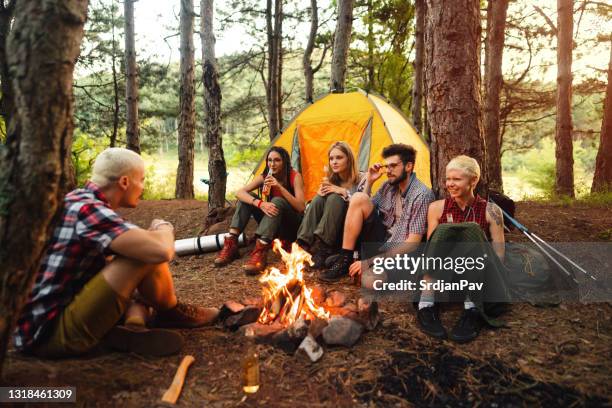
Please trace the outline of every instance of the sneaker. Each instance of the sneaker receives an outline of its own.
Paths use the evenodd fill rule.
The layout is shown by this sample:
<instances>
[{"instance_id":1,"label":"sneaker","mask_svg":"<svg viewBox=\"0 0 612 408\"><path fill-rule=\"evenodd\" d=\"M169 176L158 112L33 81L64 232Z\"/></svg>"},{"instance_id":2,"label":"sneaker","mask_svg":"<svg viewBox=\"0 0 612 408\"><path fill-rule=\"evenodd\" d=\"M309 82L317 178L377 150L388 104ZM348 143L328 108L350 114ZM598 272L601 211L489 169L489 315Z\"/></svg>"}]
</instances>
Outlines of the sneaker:
<instances>
[{"instance_id":1,"label":"sneaker","mask_svg":"<svg viewBox=\"0 0 612 408\"><path fill-rule=\"evenodd\" d=\"M328 258L336 253L336 251L321 240L318 240L317 245L315 245L311 253L313 253L312 260L314 264L312 267L314 269L324 269L326 265L325 263Z\"/></svg>"},{"instance_id":2,"label":"sneaker","mask_svg":"<svg viewBox=\"0 0 612 408\"><path fill-rule=\"evenodd\" d=\"M329 268L321 272L318 276L320 280L328 282L332 282L340 280L343 277L348 275L349 269L352 262L352 257L348 254L342 253L335 257L334 256L335 261Z\"/></svg>"},{"instance_id":3,"label":"sneaker","mask_svg":"<svg viewBox=\"0 0 612 408\"><path fill-rule=\"evenodd\" d=\"M111 329L103 339L102 343L117 351L126 352L131 352L145 356L156 356L158 357L172 355L178 353L182 348L184 341L182 336L178 333L174 331L162 329L150 329L140 326L129 326L116 326Z\"/></svg>"},{"instance_id":4,"label":"sneaker","mask_svg":"<svg viewBox=\"0 0 612 408\"><path fill-rule=\"evenodd\" d=\"M253 250L249 256L247 263L242 267L247 275L256 275L262 272L265 268L267 264L267 255L272 246L271 243L266 244L258 239Z\"/></svg>"},{"instance_id":5,"label":"sneaker","mask_svg":"<svg viewBox=\"0 0 612 408\"><path fill-rule=\"evenodd\" d=\"M219 314L219 309L215 308L209 308L178 302L175 307L167 310L158 311L154 323L155 327L174 328L194 328L213 323L217 318Z\"/></svg>"},{"instance_id":6,"label":"sneaker","mask_svg":"<svg viewBox=\"0 0 612 408\"><path fill-rule=\"evenodd\" d=\"M239 258L238 241L238 237L231 234L227 234L224 238L224 245L222 249L214 260L214 266L219 267L224 266L230 263L234 260Z\"/></svg>"},{"instance_id":7,"label":"sneaker","mask_svg":"<svg viewBox=\"0 0 612 408\"><path fill-rule=\"evenodd\" d=\"M449 337L456 342L461 343L465 343L471 341L477 337L481 329L483 320L478 309L474 308L466 309L451 331Z\"/></svg>"},{"instance_id":8,"label":"sneaker","mask_svg":"<svg viewBox=\"0 0 612 408\"><path fill-rule=\"evenodd\" d=\"M432 337L440 339L444 339L447 337L447 333L445 329L441 323L439 316L438 307L434 305L434 306L425 307L417 311L417 319L418 325L422 332Z\"/></svg>"}]
</instances>

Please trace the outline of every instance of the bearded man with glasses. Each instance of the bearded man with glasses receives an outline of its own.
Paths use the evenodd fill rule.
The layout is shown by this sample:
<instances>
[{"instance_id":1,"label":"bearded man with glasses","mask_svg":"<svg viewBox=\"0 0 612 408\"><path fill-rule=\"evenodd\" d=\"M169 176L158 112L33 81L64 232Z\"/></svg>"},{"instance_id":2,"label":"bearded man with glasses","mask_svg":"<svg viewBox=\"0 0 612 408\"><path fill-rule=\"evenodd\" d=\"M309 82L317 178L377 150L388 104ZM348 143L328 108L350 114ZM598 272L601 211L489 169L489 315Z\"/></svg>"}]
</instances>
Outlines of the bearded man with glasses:
<instances>
[{"instance_id":1,"label":"bearded man with glasses","mask_svg":"<svg viewBox=\"0 0 612 408\"><path fill-rule=\"evenodd\" d=\"M403 144L392 144L383 149L384 164L376 163L368 169L365 191L356 193L351 197L344 225L343 240L341 252L330 262L326 262L330 267L318 276L322 281L336 281L347 275L357 277L361 275L362 262L353 260L353 254L359 243L368 245L364 246L367 250L361 254L362 259L387 250L394 245L403 244L403 250L417 248L427 231L427 213L429 204L435 200L431 190L417 179L413 171L417 152L413 147ZM382 169L386 169L387 180L380 188L374 196L370 197L372 186L382 175Z\"/></svg>"}]
</instances>

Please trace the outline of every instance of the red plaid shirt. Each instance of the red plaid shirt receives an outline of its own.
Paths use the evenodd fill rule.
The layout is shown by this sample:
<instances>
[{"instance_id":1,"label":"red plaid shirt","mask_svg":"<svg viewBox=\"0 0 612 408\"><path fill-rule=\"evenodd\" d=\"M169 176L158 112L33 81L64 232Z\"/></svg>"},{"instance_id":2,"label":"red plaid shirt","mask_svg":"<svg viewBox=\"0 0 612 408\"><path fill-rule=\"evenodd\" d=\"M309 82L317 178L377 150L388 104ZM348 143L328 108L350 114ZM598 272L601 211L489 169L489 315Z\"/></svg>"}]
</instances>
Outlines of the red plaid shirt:
<instances>
[{"instance_id":1,"label":"red plaid shirt","mask_svg":"<svg viewBox=\"0 0 612 408\"><path fill-rule=\"evenodd\" d=\"M465 210L462 210L452 198L448 197L445 199L443 212L439 220L439 224L448 223L476 222L489 238L489 224L486 219L486 215L487 201L476 194L474 202L470 206L466 206Z\"/></svg>"},{"instance_id":2,"label":"red plaid shirt","mask_svg":"<svg viewBox=\"0 0 612 408\"><path fill-rule=\"evenodd\" d=\"M122 233L136 226L126 222L112 209L103 194L95 184L88 182L84 188L75 190L67 194L64 200L64 211L61 222L55 229L36 277L35 283L28 300L22 311L14 336L15 346L19 349L28 349L50 327L52 322L72 300L85 284L106 265L106 256L111 254L110 243Z\"/></svg>"}]
</instances>

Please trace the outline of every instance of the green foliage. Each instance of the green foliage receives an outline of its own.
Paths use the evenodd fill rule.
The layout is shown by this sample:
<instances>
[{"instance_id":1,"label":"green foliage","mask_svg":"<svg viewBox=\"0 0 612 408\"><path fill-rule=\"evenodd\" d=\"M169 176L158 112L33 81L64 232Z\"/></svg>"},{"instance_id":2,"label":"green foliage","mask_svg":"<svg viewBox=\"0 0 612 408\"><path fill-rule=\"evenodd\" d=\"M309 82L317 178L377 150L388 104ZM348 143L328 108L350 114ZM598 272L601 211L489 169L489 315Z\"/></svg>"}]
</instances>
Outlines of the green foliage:
<instances>
[{"instance_id":1,"label":"green foliage","mask_svg":"<svg viewBox=\"0 0 612 408\"><path fill-rule=\"evenodd\" d=\"M511 186L507 186L509 180L505 180L505 188L509 187L515 198L545 199L563 199L554 195L555 179L555 146L552 138L545 138L525 153L515 153L511 155L505 155L502 160L502 165L505 178L514 180ZM605 196L598 198L590 198L590 188L594 169L593 165L597 151L597 147L592 145L589 140L584 141L575 141L574 146L574 175L576 195L581 200L605 200Z\"/></svg>"},{"instance_id":2,"label":"green foliage","mask_svg":"<svg viewBox=\"0 0 612 408\"><path fill-rule=\"evenodd\" d=\"M88 134L76 131L74 135L72 147L72 160L74 167L76 180L78 186L82 186L90 178L93 164L97 155L103 151L107 146L99 139L93 138Z\"/></svg>"},{"instance_id":3,"label":"green foliage","mask_svg":"<svg viewBox=\"0 0 612 408\"><path fill-rule=\"evenodd\" d=\"M173 199L175 195L176 173L168 173L162 174L156 173L156 169L154 163L146 167L145 186L144 185L143 199L150 200Z\"/></svg>"},{"instance_id":4,"label":"green foliage","mask_svg":"<svg viewBox=\"0 0 612 408\"><path fill-rule=\"evenodd\" d=\"M351 44L348 82L349 86L355 86L384 95L396 106L406 114L410 114L411 94L413 75L413 67L409 57L410 51L410 45L413 40L414 11L414 3L400 0L368 0L363 6L356 8L355 15L361 17L361 24L353 24L355 41Z\"/></svg>"}]
</instances>

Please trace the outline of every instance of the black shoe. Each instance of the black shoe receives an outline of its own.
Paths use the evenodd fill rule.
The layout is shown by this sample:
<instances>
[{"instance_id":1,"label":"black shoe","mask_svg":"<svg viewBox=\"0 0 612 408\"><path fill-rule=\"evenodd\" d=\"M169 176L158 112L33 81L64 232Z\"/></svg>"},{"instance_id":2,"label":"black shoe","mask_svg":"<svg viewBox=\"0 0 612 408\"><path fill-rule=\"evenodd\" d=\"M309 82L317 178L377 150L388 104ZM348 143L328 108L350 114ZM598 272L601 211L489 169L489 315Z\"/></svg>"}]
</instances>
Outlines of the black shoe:
<instances>
[{"instance_id":1,"label":"black shoe","mask_svg":"<svg viewBox=\"0 0 612 408\"><path fill-rule=\"evenodd\" d=\"M479 310L475 308L464 310L464 312L451 331L449 337L454 341L460 343L465 343L471 341L477 337L482 326L483 321Z\"/></svg>"},{"instance_id":2,"label":"black shoe","mask_svg":"<svg viewBox=\"0 0 612 408\"><path fill-rule=\"evenodd\" d=\"M313 253L312 260L314 264L312 267L314 269L322 269L326 267L325 262L327 258L337 252L333 248L329 246L322 241L319 240L317 245L313 247L313 251L310 253Z\"/></svg>"},{"instance_id":3,"label":"black shoe","mask_svg":"<svg viewBox=\"0 0 612 408\"><path fill-rule=\"evenodd\" d=\"M447 337L447 333L445 329L441 323L439 316L438 307L434 305L434 306L427 307L417 310L417 321L420 329L426 334L432 337L440 339L444 339Z\"/></svg>"},{"instance_id":4,"label":"black shoe","mask_svg":"<svg viewBox=\"0 0 612 408\"><path fill-rule=\"evenodd\" d=\"M339 280L343 277L348 275L349 269L352 262L352 257L348 254L342 253L335 257L335 262L327 269L321 272L318 276L320 280L328 282L333 282Z\"/></svg>"}]
</instances>

